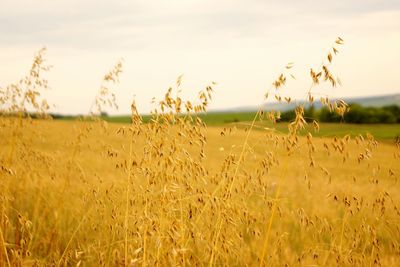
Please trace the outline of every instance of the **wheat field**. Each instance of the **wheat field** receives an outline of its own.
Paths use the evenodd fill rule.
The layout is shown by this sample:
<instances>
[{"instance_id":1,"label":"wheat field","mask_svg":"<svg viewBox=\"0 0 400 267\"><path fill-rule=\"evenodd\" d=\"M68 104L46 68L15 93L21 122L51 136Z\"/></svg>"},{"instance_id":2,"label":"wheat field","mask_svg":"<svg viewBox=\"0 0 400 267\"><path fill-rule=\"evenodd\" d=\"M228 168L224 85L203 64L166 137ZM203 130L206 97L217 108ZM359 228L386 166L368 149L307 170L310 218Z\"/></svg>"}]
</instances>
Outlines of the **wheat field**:
<instances>
[{"instance_id":1,"label":"wheat field","mask_svg":"<svg viewBox=\"0 0 400 267\"><path fill-rule=\"evenodd\" d=\"M157 104L150 122L144 124L134 102L131 107L133 121L129 124L107 123L95 115L107 106L117 107L111 87L115 85L122 70L122 64L118 63L104 77L102 85L92 107L93 112L89 117L73 122L51 120L45 116L50 105L41 99L40 91L48 85L42 75L47 69L42 50L36 55L30 73L19 82L1 89L0 146L0 266L316 266L396 266L400 261L400 195L398 181L400 170L400 144L376 141L372 135L325 138L312 137L320 128L318 121L311 122L313 129L305 136L299 136L299 132L307 123L303 117L304 107L298 106L295 120L289 124L289 133L282 133L273 128L255 129L257 120L277 121L279 112L259 110L247 128L208 126L195 114L206 110L215 86L214 82L200 92L197 101L182 100L178 95L182 76ZM319 69L311 70L312 87L306 92L309 101L314 101L313 90L322 81L336 86L338 82L328 69L343 40L339 38ZM288 64L266 94L280 101L292 101L281 93L293 64ZM326 97L321 100L336 113L345 114L348 105L342 101L331 101ZM44 116L40 119L32 119L27 110Z\"/></svg>"}]
</instances>

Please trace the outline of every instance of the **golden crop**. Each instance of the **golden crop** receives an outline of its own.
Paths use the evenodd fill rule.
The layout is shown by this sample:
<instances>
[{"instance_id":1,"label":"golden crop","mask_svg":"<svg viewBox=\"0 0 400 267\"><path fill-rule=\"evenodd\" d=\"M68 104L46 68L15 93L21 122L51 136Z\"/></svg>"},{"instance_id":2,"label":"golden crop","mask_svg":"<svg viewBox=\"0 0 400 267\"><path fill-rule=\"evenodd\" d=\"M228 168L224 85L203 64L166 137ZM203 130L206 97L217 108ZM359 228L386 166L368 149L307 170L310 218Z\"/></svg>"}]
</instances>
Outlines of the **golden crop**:
<instances>
[{"instance_id":1,"label":"golden crop","mask_svg":"<svg viewBox=\"0 0 400 267\"><path fill-rule=\"evenodd\" d=\"M144 124L134 102L131 107L132 123L128 125L108 124L95 116L106 106L117 107L112 89L122 71L122 63L118 63L104 78L89 119L73 122L31 119L28 113L32 111L45 115L49 107L39 93L48 85L43 75L48 69L41 50L35 57L30 73L19 82L0 89L0 205L0 266L7 266L303 266L395 266L400 260L400 195L398 183L400 147L392 144L380 143L370 135L353 137L313 138L312 131L302 138L298 132L307 124L302 105L296 108L296 118L289 126L289 134L283 134L271 129L255 130L257 120L276 121L279 112L259 110L246 129L237 129L233 126L208 127L195 113L206 111L215 83L200 92L197 101L183 100L178 94L183 78L178 78L175 87L168 90L152 113L152 121ZM307 100L314 101L313 88L324 81L334 86L339 82L328 69L344 40L339 38L319 69L310 71L312 82L306 94ZM277 100L291 102L291 97L281 95L293 64L289 63L265 95L273 94ZM343 115L348 104L323 97L321 101L333 111ZM314 130L319 131L319 122L313 121Z\"/></svg>"}]
</instances>

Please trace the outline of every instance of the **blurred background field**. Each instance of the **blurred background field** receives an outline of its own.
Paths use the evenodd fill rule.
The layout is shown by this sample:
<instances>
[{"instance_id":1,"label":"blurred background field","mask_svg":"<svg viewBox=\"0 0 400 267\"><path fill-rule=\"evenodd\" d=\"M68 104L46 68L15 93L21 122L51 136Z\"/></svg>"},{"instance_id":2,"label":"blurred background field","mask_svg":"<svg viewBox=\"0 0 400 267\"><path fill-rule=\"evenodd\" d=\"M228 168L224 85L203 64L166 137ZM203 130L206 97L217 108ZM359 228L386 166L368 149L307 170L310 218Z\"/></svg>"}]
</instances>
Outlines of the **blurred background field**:
<instances>
[{"instance_id":1,"label":"blurred background field","mask_svg":"<svg viewBox=\"0 0 400 267\"><path fill-rule=\"evenodd\" d=\"M388 141L388 142L393 141L394 143L396 137L400 136L400 123L380 124L381 123L368 124L354 124L342 122L343 123L320 123L320 131L313 131L312 126L299 133L305 135L309 130L314 136L323 137L331 137L335 136L342 137L348 134L354 137L360 134L364 135L368 132L378 139ZM209 126L212 127L232 127L245 128L251 125L251 122L257 112L208 112L210 113L197 115ZM255 130L265 130L265 128L269 128L281 133L288 133L288 122L281 122L274 124L265 121L263 122L257 122L256 125ZM130 123L131 119L130 116L105 116L101 118L108 122L117 123ZM74 120L78 118L76 116L56 118L62 120ZM143 115L143 121L148 122L152 116L149 115Z\"/></svg>"},{"instance_id":2,"label":"blurred background field","mask_svg":"<svg viewBox=\"0 0 400 267\"><path fill-rule=\"evenodd\" d=\"M298 148L289 156L279 140L285 136L276 131L261 128L250 135L245 156L238 173L232 196L226 202L223 192L215 193L216 186L224 180L224 175L234 176L234 167L226 170L222 167L231 154L239 156L247 131L238 125L209 126L204 131L207 142L203 152L206 156L202 164L206 171L202 176L190 175L195 170L164 169L154 160L147 167L161 171L152 184L147 184L138 168L133 174L131 183L127 179L124 169L115 167L128 159L129 138L115 133L128 124L80 121L32 120L24 125L25 132L19 141L22 149L15 152L10 174L2 171L3 206L2 232L3 236L2 265L8 265L3 254L6 248L11 264L32 265L123 265L127 263L151 265L208 265L214 252L214 265L259 265L262 249L275 202L276 208L264 262L269 266L285 265L371 265L394 266L400 259L399 202L399 148L390 142L379 142L377 148L364 134L365 140L354 138L346 139L336 124L321 125L321 135L338 135L338 142L330 138L313 138L315 167L309 164L307 137L300 137ZM7 142L13 133L4 127L0 133L1 158L7 158L10 146ZM146 137L137 136L134 145L135 161L145 157ZM125 199L129 185L128 236L124 236ZM170 127L165 149L170 148L171 137L182 138ZM346 129L358 134L367 129L362 126L346 125ZM226 219L220 237L216 236L220 216ZM188 151L195 160L197 148L188 147ZM340 145L346 143L344 153L333 147ZM371 153L360 161L359 156L367 150ZM259 172L266 168L268 172L260 176ZM208 207L210 196L216 199ZM285 124L276 124L283 130ZM127 253L123 254L126 241ZM183 190L187 185L194 188ZM277 200L277 189L281 192Z\"/></svg>"}]
</instances>

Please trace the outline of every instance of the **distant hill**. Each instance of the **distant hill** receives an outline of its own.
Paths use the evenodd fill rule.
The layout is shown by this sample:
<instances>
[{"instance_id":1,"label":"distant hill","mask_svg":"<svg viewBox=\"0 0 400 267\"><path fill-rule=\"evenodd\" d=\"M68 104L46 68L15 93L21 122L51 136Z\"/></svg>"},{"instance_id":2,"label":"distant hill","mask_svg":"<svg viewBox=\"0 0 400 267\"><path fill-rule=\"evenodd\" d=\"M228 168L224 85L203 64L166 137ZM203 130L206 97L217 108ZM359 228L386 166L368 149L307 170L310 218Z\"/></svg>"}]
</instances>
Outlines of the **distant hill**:
<instances>
[{"instance_id":1,"label":"distant hill","mask_svg":"<svg viewBox=\"0 0 400 267\"><path fill-rule=\"evenodd\" d=\"M369 97L361 97L345 99L346 102L351 103L356 103L366 107L368 106L373 107L379 107L391 105L396 105L400 106L400 94L394 94L390 95L377 96Z\"/></svg>"},{"instance_id":2,"label":"distant hill","mask_svg":"<svg viewBox=\"0 0 400 267\"><path fill-rule=\"evenodd\" d=\"M199 114L198 116L202 118L207 124L212 125L244 121L251 121L254 117L255 112L259 109L255 106L249 106L247 107L241 107L219 110L211 110L206 113ZM365 97L343 98L348 103L356 103L365 107L380 107L392 105L396 105L400 107L400 94L394 94L388 95ZM293 110L297 104L302 103L307 107L311 104L307 102L299 102L294 101L290 103L283 102L279 103L268 103L264 105L264 110L274 110L283 112ZM103 119L110 122L129 123L131 119L130 115L119 115L115 116L111 115L112 116L103 116ZM75 116L59 114L50 114L54 119L73 120L79 117L84 119L84 116L80 115ZM142 114L142 118L146 122L150 120L151 116L147 114ZM314 103L314 107L318 109L323 106L317 99Z\"/></svg>"},{"instance_id":3,"label":"distant hill","mask_svg":"<svg viewBox=\"0 0 400 267\"><path fill-rule=\"evenodd\" d=\"M356 103L362 106L367 107L381 107L391 105L396 105L400 106L400 94L390 94L392 95L370 96L366 97L362 97L342 98L347 103ZM295 108L297 104L304 104L306 107L309 106L309 103L304 101L294 101L290 103L283 102L279 103L268 103L264 105L264 110L271 110L284 111L291 110ZM247 107L239 107L235 108L216 111L210 111L213 112L227 112L225 113L234 112L247 112L254 111L259 108L255 106L249 106ZM317 98L313 105L318 109L323 106Z\"/></svg>"}]
</instances>

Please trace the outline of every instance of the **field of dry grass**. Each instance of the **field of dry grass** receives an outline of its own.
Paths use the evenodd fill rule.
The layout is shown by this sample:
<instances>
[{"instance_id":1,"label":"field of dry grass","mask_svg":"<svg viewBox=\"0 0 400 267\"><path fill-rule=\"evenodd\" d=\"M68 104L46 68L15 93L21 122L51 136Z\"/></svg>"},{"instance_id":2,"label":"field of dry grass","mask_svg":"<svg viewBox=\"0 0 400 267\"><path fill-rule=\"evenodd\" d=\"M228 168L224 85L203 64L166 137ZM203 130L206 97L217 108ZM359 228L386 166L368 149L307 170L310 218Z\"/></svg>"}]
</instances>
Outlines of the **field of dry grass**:
<instances>
[{"instance_id":1,"label":"field of dry grass","mask_svg":"<svg viewBox=\"0 0 400 267\"><path fill-rule=\"evenodd\" d=\"M304 110L300 105L296 110L296 119L288 125L288 131L284 133L268 128L256 131L254 127L259 119L274 123L278 113L260 110L247 128L225 127L208 127L195 114L206 109L212 94L214 84L201 91L196 101L182 100L171 88L159 102L149 123L144 124L133 102L131 124L108 124L92 114L91 120L73 121L32 120L25 114L33 109L38 113L46 113L49 105L40 99L40 89L48 85L41 75L46 69L41 51L35 58L30 73L18 83L0 90L0 102L4 116L0 116L0 266L277 266L395 266L400 260L400 191L398 187L400 150L399 144L376 141L372 135L343 136L326 138L312 137L321 127L315 120L307 135L300 135L300 130L305 128ZM105 77L92 108L99 113L105 105L116 107L115 98L110 89L121 71L121 64L117 64ZM328 69L335 51L328 53L327 62L320 70L311 70L312 85L307 94L309 101L313 101L312 88L320 82L337 83ZM340 115L347 111L346 102L324 99L326 106ZM273 84L277 101L287 98L278 94L284 85L288 74L282 73ZM181 76L174 89L179 92ZM335 43L342 44L340 37Z\"/></svg>"},{"instance_id":2,"label":"field of dry grass","mask_svg":"<svg viewBox=\"0 0 400 267\"><path fill-rule=\"evenodd\" d=\"M212 261L217 265L258 265L265 246L265 264L270 266L291 265L375 265L392 266L400 260L399 249L399 191L398 187L399 159L393 156L400 151L394 145L380 144L376 147L366 140L357 145L355 140L344 141L349 156L343 163L343 154L333 148L344 140L318 139L313 141L315 148L315 166L309 166L307 139L302 137L299 141L299 146L290 156L278 141L279 136L257 131L251 134L239 171L235 174L246 131L225 129L209 127L205 131L204 159L192 158L189 163L182 155L171 158L160 156L157 161L142 165L142 170L131 167L131 177L126 176L126 161L129 157L129 138L114 134L124 125L93 123L50 121L31 121L25 125L24 138L29 145L16 152L9 170L2 163L2 264L6 266L5 250L11 265L57 264L66 265L115 265L129 263L156 265L207 265ZM131 159L140 160L146 158L146 138L139 136L133 142ZM9 147L6 142L12 135L8 130L1 130L1 159L6 158ZM359 154L370 148L371 158L358 161ZM173 140L164 141L166 152L173 148ZM200 155L196 147L186 149L190 155ZM169 134L179 136L173 128ZM180 160L179 165L169 162Z\"/></svg>"}]
</instances>

